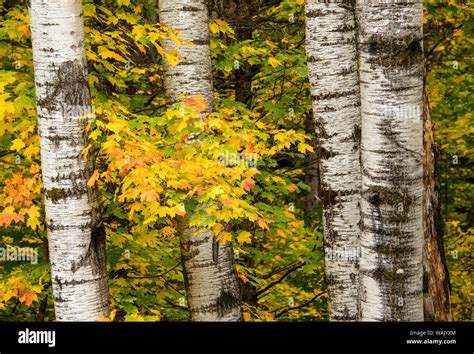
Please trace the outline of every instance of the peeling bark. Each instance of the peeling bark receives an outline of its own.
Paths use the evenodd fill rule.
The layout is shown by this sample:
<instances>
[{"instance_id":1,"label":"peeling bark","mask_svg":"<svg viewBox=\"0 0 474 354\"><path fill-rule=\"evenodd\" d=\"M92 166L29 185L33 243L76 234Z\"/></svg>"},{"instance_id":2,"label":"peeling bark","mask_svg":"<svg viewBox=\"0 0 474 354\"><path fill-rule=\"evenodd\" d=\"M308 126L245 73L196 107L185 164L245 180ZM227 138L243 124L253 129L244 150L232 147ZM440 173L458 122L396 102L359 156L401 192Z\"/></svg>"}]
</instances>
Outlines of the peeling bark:
<instances>
[{"instance_id":1,"label":"peeling bark","mask_svg":"<svg viewBox=\"0 0 474 354\"><path fill-rule=\"evenodd\" d=\"M180 233L182 260L189 307L192 321L242 321L238 278L233 257L233 251L230 242L223 245L217 242L211 229L205 228L197 233L198 227L189 227L189 216L183 220ZM184 61L175 67L166 64L165 84L170 103L178 103L183 96L194 95L202 96L207 101L207 112L211 112L213 108L213 91L208 22L208 12L205 0L181 0L177 1L161 0L159 4L160 20L173 29L179 30L184 39L193 43L193 46L184 46L178 49L170 40L164 41L164 50L179 49Z\"/></svg>"},{"instance_id":2,"label":"peeling bark","mask_svg":"<svg viewBox=\"0 0 474 354\"><path fill-rule=\"evenodd\" d=\"M88 143L85 129L92 112L86 65L82 11L82 2L77 0L52 0L46 1L32 0L29 7L32 37L38 119L39 125L42 171L45 194L45 207L56 318L57 321L94 321L109 314L109 298L107 281L105 243L105 233L101 226L95 192L86 185L93 171L93 163L91 159L86 160L80 155Z\"/></svg>"},{"instance_id":3,"label":"peeling bark","mask_svg":"<svg viewBox=\"0 0 474 354\"><path fill-rule=\"evenodd\" d=\"M428 97L425 90L424 99L424 182L423 205L423 226L424 232L423 263L424 317L425 321L452 321L453 319L450 302L450 288L449 275L444 252L443 237L443 225L442 221L440 187L437 162L437 152L434 139L430 108Z\"/></svg>"},{"instance_id":4,"label":"peeling bark","mask_svg":"<svg viewBox=\"0 0 474 354\"><path fill-rule=\"evenodd\" d=\"M362 222L360 276L361 284L361 320L366 321L423 321L422 257L423 237L422 207L423 189L423 107L422 103L423 89L423 51L421 41L423 34L423 5L421 1L409 0L357 0L357 16L359 28L359 43L362 119L361 159L362 163L362 199L361 206Z\"/></svg>"},{"instance_id":5,"label":"peeling bark","mask_svg":"<svg viewBox=\"0 0 474 354\"><path fill-rule=\"evenodd\" d=\"M360 229L359 231L360 213L359 206L361 181L360 176L360 94L357 68L355 19L354 7L349 3L306 0L306 48L314 118L318 142L319 171L320 177L319 195L323 206L326 281L328 289L330 321L354 321L358 319L358 283L359 275L358 266Z\"/></svg>"}]
</instances>

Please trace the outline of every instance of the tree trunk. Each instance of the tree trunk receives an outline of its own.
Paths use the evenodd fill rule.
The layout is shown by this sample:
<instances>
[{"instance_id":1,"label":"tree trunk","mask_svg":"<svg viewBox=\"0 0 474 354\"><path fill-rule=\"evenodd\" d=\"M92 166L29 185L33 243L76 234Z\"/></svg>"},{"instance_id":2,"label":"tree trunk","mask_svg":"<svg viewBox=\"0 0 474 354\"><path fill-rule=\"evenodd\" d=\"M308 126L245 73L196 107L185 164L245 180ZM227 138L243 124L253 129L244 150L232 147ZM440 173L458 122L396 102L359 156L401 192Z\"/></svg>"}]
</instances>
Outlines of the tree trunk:
<instances>
[{"instance_id":1,"label":"tree trunk","mask_svg":"<svg viewBox=\"0 0 474 354\"><path fill-rule=\"evenodd\" d=\"M320 173L319 169L320 167L318 153L318 142L317 138L312 138L310 143L314 151L307 154L305 166L305 183L311 187L305 198L305 214L310 217L314 216L315 211L317 206L320 205ZM307 115L305 122L305 132L313 135L316 130L312 113Z\"/></svg>"},{"instance_id":2,"label":"tree trunk","mask_svg":"<svg viewBox=\"0 0 474 354\"><path fill-rule=\"evenodd\" d=\"M343 3L306 0L306 49L314 117L319 144L318 153L320 161L320 188L319 195L323 204L326 272L326 281L328 289L330 320L335 321L354 321L358 319L358 280L359 232L360 212L359 206L360 196L360 156L359 152L360 136L360 95L357 68L355 19L353 6Z\"/></svg>"},{"instance_id":3,"label":"tree trunk","mask_svg":"<svg viewBox=\"0 0 474 354\"><path fill-rule=\"evenodd\" d=\"M440 187L437 162L437 152L434 140L433 130L428 96L425 90L424 99L424 178L423 211L424 241L423 253L424 309L424 317L425 321L453 321L450 303L450 290L449 275L446 264L443 241L443 228L441 208Z\"/></svg>"},{"instance_id":4,"label":"tree trunk","mask_svg":"<svg viewBox=\"0 0 474 354\"><path fill-rule=\"evenodd\" d=\"M150 1L146 1L145 4L145 12L147 19L149 23L153 24L157 23L158 19L157 17L158 7L158 0L154 0Z\"/></svg>"},{"instance_id":5,"label":"tree trunk","mask_svg":"<svg viewBox=\"0 0 474 354\"><path fill-rule=\"evenodd\" d=\"M421 1L403 0L380 1L376 0L357 0L357 16L359 24L362 121L361 157L362 165L362 199L361 206L362 222L360 271L361 281L361 320L366 321L423 321L423 275L422 268L423 224L422 217L423 185L423 53L421 42L423 31L423 5Z\"/></svg>"},{"instance_id":6,"label":"tree trunk","mask_svg":"<svg viewBox=\"0 0 474 354\"><path fill-rule=\"evenodd\" d=\"M185 218L180 234L183 267L189 307L192 321L241 321L242 317L238 279L233 257L233 251L230 243L223 245L217 242L211 229L206 228L196 234L198 227L188 227L189 218ZM192 46L183 45L179 50L184 61L175 67L166 64L165 84L170 103L180 102L181 95L201 96L206 100L208 113L213 110L213 100L212 69L210 53L210 39L208 27L208 12L205 0L160 0L159 5L160 21L172 28L180 31L185 40L192 42ZM169 40L164 42L164 50L179 49Z\"/></svg>"},{"instance_id":7,"label":"tree trunk","mask_svg":"<svg viewBox=\"0 0 474 354\"><path fill-rule=\"evenodd\" d=\"M253 30L253 25L251 21L255 5L253 0L227 0L225 8L226 18L235 29L237 42L241 42L252 39ZM245 61L244 63L240 63L239 67L234 70L235 80L234 78L235 92L235 100L250 106L252 98L252 82L253 78L258 71Z\"/></svg>"},{"instance_id":8,"label":"tree trunk","mask_svg":"<svg viewBox=\"0 0 474 354\"><path fill-rule=\"evenodd\" d=\"M208 0L209 6L212 11L212 19L224 19L235 31L236 42L241 42L252 39L255 24L252 20L252 16L256 15L259 10L259 5L256 0ZM221 82L216 83L217 86L226 88L232 84L234 95L236 101L244 103L248 107L252 106L253 93L252 92L252 82L255 75L260 72L260 66L252 65L245 61L234 63L233 79L229 80L229 78L221 78ZM231 45L233 43L225 43Z\"/></svg>"},{"instance_id":9,"label":"tree trunk","mask_svg":"<svg viewBox=\"0 0 474 354\"><path fill-rule=\"evenodd\" d=\"M94 321L109 314L109 300L106 269L105 234L100 222L95 193L87 184L93 170L93 162L89 157L86 161L80 153L89 144L85 128L91 117L92 111L86 66L84 33L82 13L82 2L78 0L51 0L47 1L31 0L29 10L32 36L37 108L40 138L42 170L45 195L45 208L49 242L49 250L56 318L59 321Z\"/></svg>"}]
</instances>

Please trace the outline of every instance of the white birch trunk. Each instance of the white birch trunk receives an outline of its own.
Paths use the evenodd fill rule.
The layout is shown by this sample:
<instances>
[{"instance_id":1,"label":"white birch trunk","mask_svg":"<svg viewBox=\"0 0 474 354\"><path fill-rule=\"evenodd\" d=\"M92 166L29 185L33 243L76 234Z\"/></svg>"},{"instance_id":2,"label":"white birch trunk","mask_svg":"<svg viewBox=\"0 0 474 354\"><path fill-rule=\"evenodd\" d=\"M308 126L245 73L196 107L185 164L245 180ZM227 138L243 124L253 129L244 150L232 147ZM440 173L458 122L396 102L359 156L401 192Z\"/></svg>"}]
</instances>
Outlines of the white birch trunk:
<instances>
[{"instance_id":1,"label":"white birch trunk","mask_svg":"<svg viewBox=\"0 0 474 354\"><path fill-rule=\"evenodd\" d=\"M358 264L359 251L360 193L361 180L360 175L360 94L357 68L355 18L354 7L347 3L306 0L306 48L314 117L319 144L320 172L321 184L319 194L324 210L324 225L326 280L328 286L330 321L354 321L358 319L358 281L359 277Z\"/></svg>"},{"instance_id":2,"label":"white birch trunk","mask_svg":"<svg viewBox=\"0 0 474 354\"><path fill-rule=\"evenodd\" d=\"M94 191L86 186L94 166L89 158L86 162L80 154L87 145L87 137L85 130L88 115L92 112L86 67L82 4L81 0L31 0L29 11L32 36L37 106L41 152L42 171L45 195L45 206L56 320L61 321L94 321L109 314L109 300L106 269L105 234L100 223Z\"/></svg>"},{"instance_id":3,"label":"white birch trunk","mask_svg":"<svg viewBox=\"0 0 474 354\"><path fill-rule=\"evenodd\" d=\"M359 28L360 66L362 121L361 155L362 159L362 222L360 275L361 279L361 320L366 321L423 321L422 254L423 234L422 221L423 169L423 50L421 45L423 17L423 3L418 0L357 0L357 16Z\"/></svg>"},{"instance_id":4,"label":"white birch trunk","mask_svg":"<svg viewBox=\"0 0 474 354\"><path fill-rule=\"evenodd\" d=\"M183 269L187 292L188 304L193 321L242 321L240 298L240 293L231 244L222 245L217 242L211 229L207 228L196 234L197 227L193 228L189 227L188 222L189 218L185 218L180 235ZM177 48L170 40L164 41L164 50L178 49L184 61L175 67L166 64L165 85L170 103L176 103L185 96L201 96L207 101L207 111L211 112L213 108L213 98L212 67L210 53L210 38L208 26L208 12L206 0L159 0L160 21L172 28L179 31L186 41L190 41L194 45Z\"/></svg>"}]
</instances>

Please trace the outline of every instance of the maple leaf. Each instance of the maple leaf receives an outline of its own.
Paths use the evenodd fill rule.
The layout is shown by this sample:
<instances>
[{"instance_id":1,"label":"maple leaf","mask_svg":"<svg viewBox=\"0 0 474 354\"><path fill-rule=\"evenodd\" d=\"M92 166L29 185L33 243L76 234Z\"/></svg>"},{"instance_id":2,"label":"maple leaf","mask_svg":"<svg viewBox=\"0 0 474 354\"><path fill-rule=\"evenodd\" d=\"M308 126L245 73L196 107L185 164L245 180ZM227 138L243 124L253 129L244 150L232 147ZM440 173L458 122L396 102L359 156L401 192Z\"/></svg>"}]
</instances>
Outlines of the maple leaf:
<instances>
[{"instance_id":1,"label":"maple leaf","mask_svg":"<svg viewBox=\"0 0 474 354\"><path fill-rule=\"evenodd\" d=\"M248 192L255 186L255 182L251 179L250 178L246 178L242 183L242 188Z\"/></svg>"},{"instance_id":2,"label":"maple leaf","mask_svg":"<svg viewBox=\"0 0 474 354\"><path fill-rule=\"evenodd\" d=\"M231 233L227 232L221 232L217 237L217 239L220 243L225 244L231 241L232 237Z\"/></svg>"},{"instance_id":3,"label":"maple leaf","mask_svg":"<svg viewBox=\"0 0 474 354\"><path fill-rule=\"evenodd\" d=\"M249 281L249 279L243 274L239 274L239 277L244 283L248 283Z\"/></svg>"},{"instance_id":4,"label":"maple leaf","mask_svg":"<svg viewBox=\"0 0 474 354\"><path fill-rule=\"evenodd\" d=\"M189 133L187 132L185 132L180 139L180 143L184 141L187 141L189 136Z\"/></svg>"},{"instance_id":5,"label":"maple leaf","mask_svg":"<svg viewBox=\"0 0 474 354\"><path fill-rule=\"evenodd\" d=\"M29 159L31 159L32 156L34 156L38 155L40 151L39 147L32 145L30 145L30 146L26 148L24 152L24 156Z\"/></svg>"},{"instance_id":6,"label":"maple leaf","mask_svg":"<svg viewBox=\"0 0 474 354\"><path fill-rule=\"evenodd\" d=\"M87 186L91 188L93 187L95 183L98 179L99 178L99 174L98 170L95 170L93 174L90 178L88 182L87 181Z\"/></svg>"},{"instance_id":7,"label":"maple leaf","mask_svg":"<svg viewBox=\"0 0 474 354\"><path fill-rule=\"evenodd\" d=\"M27 290L22 293L21 293L19 298L20 302L24 303L28 306L31 306L32 302L37 300L38 298L36 293Z\"/></svg>"},{"instance_id":8,"label":"maple leaf","mask_svg":"<svg viewBox=\"0 0 474 354\"><path fill-rule=\"evenodd\" d=\"M159 199L158 196L155 191L151 190L150 190L143 192L141 195L141 201L152 202L156 201Z\"/></svg>"},{"instance_id":9,"label":"maple leaf","mask_svg":"<svg viewBox=\"0 0 474 354\"><path fill-rule=\"evenodd\" d=\"M31 229L36 230L36 229L40 224L38 218L39 220L40 215L39 211L39 207L35 205L33 205L28 209L26 213L28 214L29 218L27 221L27 227L28 225Z\"/></svg>"},{"instance_id":10,"label":"maple leaf","mask_svg":"<svg viewBox=\"0 0 474 354\"><path fill-rule=\"evenodd\" d=\"M243 231L239 233L237 237L237 241L241 244L249 243L249 244L251 243L251 239L252 235L251 233L246 231Z\"/></svg>"},{"instance_id":11,"label":"maple leaf","mask_svg":"<svg viewBox=\"0 0 474 354\"><path fill-rule=\"evenodd\" d=\"M284 65L277 59L273 57L270 57L268 60L269 64L273 67L275 68L279 66L280 66Z\"/></svg>"},{"instance_id":12,"label":"maple leaf","mask_svg":"<svg viewBox=\"0 0 474 354\"><path fill-rule=\"evenodd\" d=\"M174 67L181 61L181 57L179 53L175 50L174 49L171 53L167 52L164 52L166 58L169 64Z\"/></svg>"},{"instance_id":13,"label":"maple leaf","mask_svg":"<svg viewBox=\"0 0 474 354\"><path fill-rule=\"evenodd\" d=\"M19 151L23 149L26 145L25 144L21 139L17 138L18 139L13 140L12 145L10 149L12 150Z\"/></svg>"},{"instance_id":14,"label":"maple leaf","mask_svg":"<svg viewBox=\"0 0 474 354\"><path fill-rule=\"evenodd\" d=\"M214 34L217 34L219 31L219 26L215 23L210 23L209 26L210 31Z\"/></svg>"},{"instance_id":15,"label":"maple leaf","mask_svg":"<svg viewBox=\"0 0 474 354\"><path fill-rule=\"evenodd\" d=\"M214 235L217 236L220 234L223 228L223 225L219 223L218 223L214 225L213 228Z\"/></svg>"}]
</instances>

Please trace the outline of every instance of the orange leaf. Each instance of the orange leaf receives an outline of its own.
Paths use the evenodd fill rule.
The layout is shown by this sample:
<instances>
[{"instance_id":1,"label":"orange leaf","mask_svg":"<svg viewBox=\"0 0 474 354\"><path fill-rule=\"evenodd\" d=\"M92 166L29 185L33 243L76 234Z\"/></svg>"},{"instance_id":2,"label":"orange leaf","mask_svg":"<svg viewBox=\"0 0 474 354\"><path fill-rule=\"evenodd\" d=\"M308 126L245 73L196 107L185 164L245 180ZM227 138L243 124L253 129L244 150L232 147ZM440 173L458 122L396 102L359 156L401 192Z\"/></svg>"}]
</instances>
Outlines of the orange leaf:
<instances>
[{"instance_id":1,"label":"orange leaf","mask_svg":"<svg viewBox=\"0 0 474 354\"><path fill-rule=\"evenodd\" d=\"M99 174L98 170L95 170L93 174L87 183L87 186L91 188L93 187L95 183L98 179L99 178Z\"/></svg>"},{"instance_id":2,"label":"orange leaf","mask_svg":"<svg viewBox=\"0 0 474 354\"><path fill-rule=\"evenodd\" d=\"M255 186L255 182L251 179L250 178L246 178L242 183L242 188L243 188L248 192Z\"/></svg>"}]
</instances>

